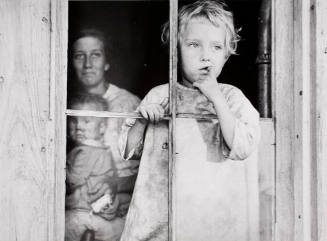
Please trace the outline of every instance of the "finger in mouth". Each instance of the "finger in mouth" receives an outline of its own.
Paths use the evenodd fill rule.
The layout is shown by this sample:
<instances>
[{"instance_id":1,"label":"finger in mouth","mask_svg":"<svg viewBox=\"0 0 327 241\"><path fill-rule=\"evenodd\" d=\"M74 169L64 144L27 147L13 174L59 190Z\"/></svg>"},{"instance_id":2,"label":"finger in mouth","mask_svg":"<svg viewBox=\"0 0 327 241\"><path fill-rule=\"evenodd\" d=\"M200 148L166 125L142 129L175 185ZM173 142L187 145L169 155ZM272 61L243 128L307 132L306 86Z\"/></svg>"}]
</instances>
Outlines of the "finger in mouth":
<instances>
[{"instance_id":1,"label":"finger in mouth","mask_svg":"<svg viewBox=\"0 0 327 241\"><path fill-rule=\"evenodd\" d=\"M209 74L211 70L211 67L209 66L207 66L202 68L201 67L200 71L206 73L204 74Z\"/></svg>"}]
</instances>

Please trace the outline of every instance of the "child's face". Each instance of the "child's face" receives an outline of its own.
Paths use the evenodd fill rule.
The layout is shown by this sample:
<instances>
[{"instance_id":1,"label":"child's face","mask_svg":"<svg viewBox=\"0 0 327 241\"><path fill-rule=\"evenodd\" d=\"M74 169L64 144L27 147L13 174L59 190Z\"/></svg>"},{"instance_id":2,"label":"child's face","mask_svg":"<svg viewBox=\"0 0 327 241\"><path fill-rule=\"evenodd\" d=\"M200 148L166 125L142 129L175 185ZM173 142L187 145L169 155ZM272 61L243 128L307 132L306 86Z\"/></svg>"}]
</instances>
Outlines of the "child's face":
<instances>
[{"instance_id":1,"label":"child's face","mask_svg":"<svg viewBox=\"0 0 327 241\"><path fill-rule=\"evenodd\" d=\"M68 122L69 134L72 140L78 144L82 144L85 140L89 139L94 140L101 140L105 131L105 120L104 118L94 117L70 117ZM85 105L80 105L74 106L74 109L83 110L95 110L97 109L95 105L91 104L83 104Z\"/></svg>"},{"instance_id":2,"label":"child's face","mask_svg":"<svg viewBox=\"0 0 327 241\"><path fill-rule=\"evenodd\" d=\"M105 81L105 71L109 70L109 65L106 60L104 46L101 40L97 38L89 36L90 37L83 37L79 39L74 43L73 48L73 66L78 79L85 87L95 87Z\"/></svg>"},{"instance_id":3,"label":"child's face","mask_svg":"<svg viewBox=\"0 0 327 241\"><path fill-rule=\"evenodd\" d=\"M208 78L209 77L217 79L227 59L227 53L225 44L225 35L226 35L224 27L217 27L204 18L193 18L187 25L180 41L181 68L182 76L182 84L189 87L193 87L193 83L199 80Z\"/></svg>"}]
</instances>

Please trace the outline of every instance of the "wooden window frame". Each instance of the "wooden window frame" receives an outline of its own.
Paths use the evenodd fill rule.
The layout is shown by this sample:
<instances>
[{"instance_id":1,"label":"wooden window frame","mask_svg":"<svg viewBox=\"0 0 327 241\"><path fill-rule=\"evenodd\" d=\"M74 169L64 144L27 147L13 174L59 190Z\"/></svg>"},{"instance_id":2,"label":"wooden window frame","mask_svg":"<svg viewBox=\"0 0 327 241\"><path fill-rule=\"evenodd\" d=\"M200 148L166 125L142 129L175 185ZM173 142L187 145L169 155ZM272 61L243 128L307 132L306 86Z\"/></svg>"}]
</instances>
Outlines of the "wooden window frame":
<instances>
[{"instance_id":1,"label":"wooden window frame","mask_svg":"<svg viewBox=\"0 0 327 241\"><path fill-rule=\"evenodd\" d=\"M176 157L175 143L176 141L175 135L176 131L176 118L185 118L208 119L216 119L216 115L194 114L189 113L177 114L176 111L177 100L176 95L177 71L177 52L178 36L177 32L178 14L178 1L174 0L169 0L169 17L170 25L169 64L169 114L163 118L169 121L169 137L168 141L169 145L169 164L168 162L169 170L168 193L168 231L169 229L168 240L176 240L173 227L175 223L174 222L173 206L174 206L173 198L174 192L173 182L174 178L174 165ZM66 125L66 116L89 116L111 118L143 118L140 114L134 113L120 113L104 111L91 111L67 109L64 101L60 107L66 115L62 120ZM61 19L65 18L68 19L67 9L65 12L61 12ZM56 7L57 10L65 6L68 10L68 0L59 7ZM68 92L62 91L63 95L61 97L66 100ZM65 140L60 141L62 146L64 146ZM62 206L65 200L61 200L60 205ZM68 33L66 31L65 36L66 42ZM61 155L66 156L66 153L62 151ZM67 62L64 68L67 72ZM58 220L63 219L59 214ZM63 128L65 134L67 128ZM58 236L63 235L63 233L59 233ZM67 90L67 85L65 80L65 85ZM57 191L62 192L62 188ZM65 163L61 163L61 165L65 165ZM67 59L67 53L65 58ZM60 180L66 180L64 178ZM59 98L60 96L55 95Z\"/></svg>"},{"instance_id":2,"label":"wooden window frame","mask_svg":"<svg viewBox=\"0 0 327 241\"><path fill-rule=\"evenodd\" d=\"M327 111L324 105L327 101L327 65L326 47L327 29L324 16L327 12L327 2L323 0L272 0L272 96L273 122L275 133L275 205L272 210L275 220L273 227L273 240L277 241L294 240L322 240L327 237L327 230L326 225L327 215L325 211L327 196L326 186L327 154L326 147L327 126L322 122L327 120ZM50 94L54 101L50 107L50 118L53 118L54 139L52 139L54 147L54 166L52 183L54 194L50 201L49 206L53 215L49 217L48 232L49 240L64 240L65 180L66 134L66 114L77 114L66 111L68 24L68 0L50 0L51 6L51 54ZM172 87L176 81L176 47L170 50L172 58L170 62L170 80ZM170 105L171 123L169 129L170 133L174 133L174 120L176 116L173 101ZM177 16L177 1L170 0L170 16ZM173 162L170 157L170 171L169 184L171 188L173 177ZM176 46L176 33L171 35L171 46ZM174 147L172 138L170 146L171 154L173 158ZM168 212L171 219L173 210L171 204ZM308 73L303 67L309 64L311 69ZM305 39L308 33L311 37L309 42ZM170 225L170 238L174 236ZM309 87L312 91L303 91ZM170 91L170 96L174 95L174 91ZM110 113L106 113L114 117L119 117ZM318 84L318 88L311 83ZM139 118L137 115L129 117ZM290 93L290 89L295 90Z\"/></svg>"},{"instance_id":3,"label":"wooden window frame","mask_svg":"<svg viewBox=\"0 0 327 241\"><path fill-rule=\"evenodd\" d=\"M178 41L177 37L178 9L178 1L173 0L169 0L169 16L170 26L170 35L169 53L170 57L169 66L169 114L165 115L165 119L169 121L169 141L168 139L169 147L169 162L168 201L168 219L169 217L168 228L169 231L168 236L168 240L176 240L173 227L174 226L173 201L174 189L173 185L174 175L174 165L176 157L175 143L176 139L175 137L176 129L176 118L217 119L216 115L206 115L186 113L180 114L176 114L176 101L177 65L177 47ZM65 125L67 116L90 116L112 118L142 118L141 114L133 113L120 113L104 111L90 111L66 109L65 102L62 102L62 99L66 100L67 96L67 92L62 90L62 96L56 95L61 101L60 109L65 113L61 123ZM63 1L59 7L55 6L57 10L66 6L66 11L60 11L61 19L68 18L68 1ZM65 142L65 137L62 136L60 143L65 148L61 150L61 155L65 157L66 155ZM67 70L67 63L63 66L63 71L59 72L61 75L65 74ZM61 184L56 193L64 193L62 187L62 181L57 184ZM65 57L67 60L67 54L61 53L61 58ZM64 207L64 202L61 198L60 207ZM57 220L63 219L59 213ZM65 166L65 162L61 162L61 167ZM66 128L62 128L64 132L60 134L66 133ZM65 36L66 42L68 33L66 31ZM61 230L65 230L58 222L57 225L61 226ZM59 232L58 237L65 235ZM65 80L65 89L67 89L67 85ZM66 76L61 78L66 80ZM65 178L60 179L65 181ZM59 23L63 25L63 22ZM68 46L67 41L66 44Z\"/></svg>"}]
</instances>

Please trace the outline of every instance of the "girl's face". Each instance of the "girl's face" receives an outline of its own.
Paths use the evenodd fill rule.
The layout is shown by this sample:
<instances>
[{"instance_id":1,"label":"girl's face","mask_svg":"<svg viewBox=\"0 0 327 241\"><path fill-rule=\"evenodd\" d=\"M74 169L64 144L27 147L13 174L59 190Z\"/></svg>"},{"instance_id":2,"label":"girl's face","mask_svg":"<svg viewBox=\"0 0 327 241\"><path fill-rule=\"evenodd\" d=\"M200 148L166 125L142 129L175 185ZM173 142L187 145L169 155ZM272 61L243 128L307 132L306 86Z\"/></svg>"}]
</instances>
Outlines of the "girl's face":
<instances>
[{"instance_id":1,"label":"girl's face","mask_svg":"<svg viewBox=\"0 0 327 241\"><path fill-rule=\"evenodd\" d=\"M74 43L73 48L73 66L78 79L82 83L85 88L93 88L105 83L105 71L109 70L109 65L106 60L103 42L94 37L88 36L79 39Z\"/></svg>"},{"instance_id":2,"label":"girl's face","mask_svg":"<svg viewBox=\"0 0 327 241\"><path fill-rule=\"evenodd\" d=\"M72 140L77 143L81 144L86 140L101 140L105 131L105 119L97 117L81 117L77 116L79 117L70 117L68 122L69 134ZM82 105L77 105L72 109L81 110L96 110L97 106L94 104L84 104Z\"/></svg>"},{"instance_id":3,"label":"girl's face","mask_svg":"<svg viewBox=\"0 0 327 241\"><path fill-rule=\"evenodd\" d=\"M216 78L218 77L227 59L227 53L225 45L225 29L222 27L217 27L204 18L194 18L188 23L182 36L179 44L180 48L182 80L182 84L189 87L193 87L193 83L199 80L208 78L208 76Z\"/></svg>"}]
</instances>

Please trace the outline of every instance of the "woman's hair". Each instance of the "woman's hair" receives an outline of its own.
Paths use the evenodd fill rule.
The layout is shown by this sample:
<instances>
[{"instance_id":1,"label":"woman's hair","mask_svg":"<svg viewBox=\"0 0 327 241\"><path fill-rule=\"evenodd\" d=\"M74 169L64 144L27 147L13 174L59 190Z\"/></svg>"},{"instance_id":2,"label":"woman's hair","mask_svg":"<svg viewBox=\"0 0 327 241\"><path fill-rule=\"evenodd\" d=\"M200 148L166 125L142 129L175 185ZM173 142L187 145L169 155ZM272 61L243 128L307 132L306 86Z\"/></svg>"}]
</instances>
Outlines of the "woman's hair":
<instances>
[{"instance_id":1,"label":"woman's hair","mask_svg":"<svg viewBox=\"0 0 327 241\"><path fill-rule=\"evenodd\" d=\"M101 111L107 111L108 107L108 105L105 99L98 95L82 93L77 93L68 99L68 107L69 109L73 109L77 107L75 106L82 105L92 104L96 105L96 109L94 110Z\"/></svg>"},{"instance_id":2,"label":"woman's hair","mask_svg":"<svg viewBox=\"0 0 327 241\"><path fill-rule=\"evenodd\" d=\"M233 17L233 13L229 10L226 4L221 0L199 0L193 3L184 6L179 10L178 19L178 40L180 44L182 38L186 28L191 19L196 18L204 18L208 20L215 26L220 26L223 24L226 30L225 44L227 51L227 55L229 56L236 53L237 46L237 42L240 40L240 36L238 34L239 30L235 29ZM161 38L163 43L165 44L169 43L169 20L163 26Z\"/></svg>"},{"instance_id":3,"label":"woman's hair","mask_svg":"<svg viewBox=\"0 0 327 241\"><path fill-rule=\"evenodd\" d=\"M110 58L109 59L109 55L111 48L111 42L110 40L103 31L100 30L95 28L84 28L79 30L75 33L73 33L71 38L69 42L70 42L70 47L71 51L73 51L73 47L75 42L79 39L85 37L93 37L99 40L103 43L104 53L105 51L105 55L107 62Z\"/></svg>"}]
</instances>

